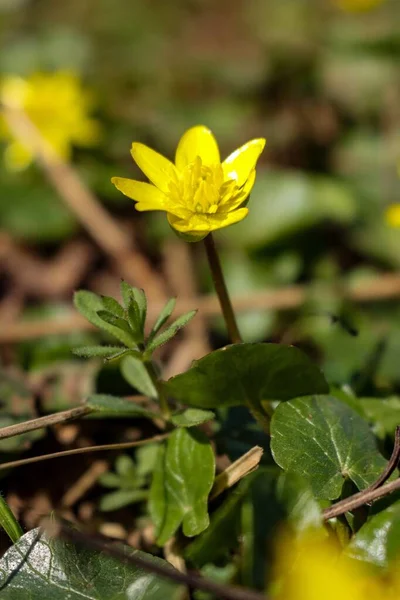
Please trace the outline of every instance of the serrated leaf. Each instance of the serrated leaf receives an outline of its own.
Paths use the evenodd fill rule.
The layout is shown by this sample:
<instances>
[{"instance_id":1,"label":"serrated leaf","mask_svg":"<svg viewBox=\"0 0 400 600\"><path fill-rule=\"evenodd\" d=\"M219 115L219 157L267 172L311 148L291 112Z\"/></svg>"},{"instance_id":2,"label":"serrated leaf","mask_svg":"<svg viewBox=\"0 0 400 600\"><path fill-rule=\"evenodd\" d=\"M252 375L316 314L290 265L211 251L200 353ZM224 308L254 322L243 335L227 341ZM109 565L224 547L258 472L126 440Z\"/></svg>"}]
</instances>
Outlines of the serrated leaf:
<instances>
[{"instance_id":1,"label":"serrated leaf","mask_svg":"<svg viewBox=\"0 0 400 600\"><path fill-rule=\"evenodd\" d=\"M126 317L125 312L123 308L113 297L102 295L101 298L105 310L120 318L124 319Z\"/></svg>"},{"instance_id":2,"label":"serrated leaf","mask_svg":"<svg viewBox=\"0 0 400 600\"><path fill-rule=\"evenodd\" d=\"M219 408L224 406L251 405L260 410L262 400L285 400L313 393L327 393L328 386L319 368L302 352L294 347L277 344L249 343L228 346L219 350L212 352L194 363L189 370L170 379L165 385L168 393L182 403L202 408Z\"/></svg>"},{"instance_id":3,"label":"serrated leaf","mask_svg":"<svg viewBox=\"0 0 400 600\"><path fill-rule=\"evenodd\" d=\"M157 530L157 543L162 547L174 534L182 523L184 535L191 537L199 534L207 528L209 521L207 500L214 481L215 467L215 458L209 441L206 436L196 429L179 428L175 430L168 439L165 453L161 453L161 457L155 472L151 489L150 504L150 511Z\"/></svg>"},{"instance_id":4,"label":"serrated leaf","mask_svg":"<svg viewBox=\"0 0 400 600\"><path fill-rule=\"evenodd\" d=\"M72 351L76 356L88 358L97 357L101 357L106 358L113 355L118 354L126 351L126 347L114 346L81 346L83 347L74 348Z\"/></svg>"},{"instance_id":5,"label":"serrated leaf","mask_svg":"<svg viewBox=\"0 0 400 600\"><path fill-rule=\"evenodd\" d=\"M101 511L105 512L117 510L128 505L146 500L148 496L148 490L130 489L118 489L120 490L103 495L100 501L99 507Z\"/></svg>"},{"instance_id":6,"label":"serrated leaf","mask_svg":"<svg viewBox=\"0 0 400 600\"><path fill-rule=\"evenodd\" d=\"M159 334L148 343L146 345L146 354L149 355L158 347L164 344L174 337L179 330L188 324L188 323L196 314L198 310L193 310L181 316L177 319L162 332Z\"/></svg>"},{"instance_id":7,"label":"serrated leaf","mask_svg":"<svg viewBox=\"0 0 400 600\"><path fill-rule=\"evenodd\" d=\"M171 315L175 307L176 302L176 298L169 299L164 307L160 313L157 319L152 328L148 341L152 339L168 319Z\"/></svg>"},{"instance_id":8,"label":"serrated leaf","mask_svg":"<svg viewBox=\"0 0 400 600\"><path fill-rule=\"evenodd\" d=\"M378 452L375 439L371 432L367 423L351 408L336 398L328 396L313 396L305 398L299 398L278 406L271 421L271 450L277 464L286 470L304 476L310 483L316 497L333 500L339 497L345 480L350 478L361 491L376 480L386 466L386 461Z\"/></svg>"},{"instance_id":9,"label":"serrated leaf","mask_svg":"<svg viewBox=\"0 0 400 600\"><path fill-rule=\"evenodd\" d=\"M97 417L100 416L115 417L117 418L125 416L135 416L149 418L153 418L159 416L154 413L147 410L133 401L128 400L119 397L108 395L95 394L88 397L86 404L96 412L93 416Z\"/></svg>"},{"instance_id":10,"label":"serrated leaf","mask_svg":"<svg viewBox=\"0 0 400 600\"><path fill-rule=\"evenodd\" d=\"M180 427L192 427L203 423L211 420L215 418L215 414L213 412L200 409L192 408L186 408L176 412L171 416L170 420L175 426Z\"/></svg>"},{"instance_id":11,"label":"serrated leaf","mask_svg":"<svg viewBox=\"0 0 400 600\"><path fill-rule=\"evenodd\" d=\"M133 357L127 356L121 363L121 372L126 381L140 392L145 395L152 398L158 398L158 393L143 362Z\"/></svg>"},{"instance_id":12,"label":"serrated leaf","mask_svg":"<svg viewBox=\"0 0 400 600\"><path fill-rule=\"evenodd\" d=\"M67 600L111 600L126 600L127 598L149 600L179 600L183 587L131 565L124 564L103 553L56 539L50 539L36 528L26 534L6 552L0 561L0 587L2 600ZM128 555L133 554L144 557L156 564L168 565L165 561L126 546L122 546Z\"/></svg>"},{"instance_id":13,"label":"serrated leaf","mask_svg":"<svg viewBox=\"0 0 400 600\"><path fill-rule=\"evenodd\" d=\"M355 535L346 549L346 554L352 558L386 569L400 556L400 500L393 504L379 513L371 517L360 529Z\"/></svg>"},{"instance_id":14,"label":"serrated leaf","mask_svg":"<svg viewBox=\"0 0 400 600\"><path fill-rule=\"evenodd\" d=\"M116 338L126 346L130 348L135 346L131 335L127 335L127 333L114 325L103 320L97 313L101 311L105 310L101 297L91 292L85 290L81 290L74 293L74 304L77 310L91 323L98 328L105 331Z\"/></svg>"}]
</instances>

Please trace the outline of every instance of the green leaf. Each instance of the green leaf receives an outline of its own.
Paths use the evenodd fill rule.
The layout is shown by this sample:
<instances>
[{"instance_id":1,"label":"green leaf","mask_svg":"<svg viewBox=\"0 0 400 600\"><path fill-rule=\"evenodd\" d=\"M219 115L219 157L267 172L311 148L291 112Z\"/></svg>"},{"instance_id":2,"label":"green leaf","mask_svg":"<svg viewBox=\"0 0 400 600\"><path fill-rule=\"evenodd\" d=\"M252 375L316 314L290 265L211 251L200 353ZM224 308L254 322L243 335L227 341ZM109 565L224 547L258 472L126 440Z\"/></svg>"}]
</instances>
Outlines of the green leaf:
<instances>
[{"instance_id":1,"label":"green leaf","mask_svg":"<svg viewBox=\"0 0 400 600\"><path fill-rule=\"evenodd\" d=\"M388 569L393 562L400 557L400 501L397 501L386 509L371 517L360 529L352 539L346 550L346 554L355 559L360 560L385 569Z\"/></svg>"},{"instance_id":2,"label":"green leaf","mask_svg":"<svg viewBox=\"0 0 400 600\"><path fill-rule=\"evenodd\" d=\"M92 292L84 290L80 290L74 293L74 304L77 310L91 323L98 328L103 330L115 337L126 346L130 348L134 345L131 335L129 335L124 331L117 327L113 324L105 322L97 313L104 310L104 306L101 298Z\"/></svg>"},{"instance_id":3,"label":"green leaf","mask_svg":"<svg viewBox=\"0 0 400 600\"><path fill-rule=\"evenodd\" d=\"M145 293L143 289L132 288L132 294L135 300L138 307L141 320L141 329L143 332L145 324L147 313L147 301Z\"/></svg>"},{"instance_id":4,"label":"green leaf","mask_svg":"<svg viewBox=\"0 0 400 600\"><path fill-rule=\"evenodd\" d=\"M0 494L0 527L2 527L9 537L13 543L16 543L23 534L23 530L8 505L5 499Z\"/></svg>"},{"instance_id":5,"label":"green leaf","mask_svg":"<svg viewBox=\"0 0 400 600\"><path fill-rule=\"evenodd\" d=\"M233 345L212 352L194 363L188 371L172 378L165 384L168 393L184 404L204 408L216 408L239 405L253 406L259 411L263 400L285 400L314 393L327 393L328 386L320 370L307 356L295 347L277 344L250 343Z\"/></svg>"},{"instance_id":6,"label":"green leaf","mask_svg":"<svg viewBox=\"0 0 400 600\"><path fill-rule=\"evenodd\" d=\"M279 405L271 420L271 449L276 463L285 470L294 472L305 477L310 483L314 493L318 498L335 499L339 497L345 480L350 478L360 490L371 484L385 468L387 462L378 452L375 440L366 422L353 410L338 399L328 396L314 396L306 398L301 398Z\"/></svg>"},{"instance_id":7,"label":"green leaf","mask_svg":"<svg viewBox=\"0 0 400 600\"><path fill-rule=\"evenodd\" d=\"M198 425L215 418L215 414L213 412L200 409L192 408L187 408L176 412L172 415L170 420L175 426L180 427L192 427Z\"/></svg>"},{"instance_id":8,"label":"green leaf","mask_svg":"<svg viewBox=\"0 0 400 600\"><path fill-rule=\"evenodd\" d=\"M137 332L132 330L126 318L120 318L105 310L101 310L97 312L97 313L100 318L108 324L116 327L125 333L127 337L130 341L130 347L135 346L138 341L137 338Z\"/></svg>"},{"instance_id":9,"label":"green leaf","mask_svg":"<svg viewBox=\"0 0 400 600\"><path fill-rule=\"evenodd\" d=\"M126 381L140 392L145 395L152 398L158 398L158 393L146 368L145 364L141 361L128 355L121 363L121 372Z\"/></svg>"},{"instance_id":10,"label":"green leaf","mask_svg":"<svg viewBox=\"0 0 400 600\"><path fill-rule=\"evenodd\" d=\"M215 467L215 458L209 441L206 436L196 429L179 428L172 433L168 440L165 452L160 452L160 458L153 479L150 495L150 511L157 530L157 543L162 547L174 534L182 523L184 535L191 537L199 534L208 527L209 521L207 500L214 481Z\"/></svg>"},{"instance_id":11,"label":"green leaf","mask_svg":"<svg viewBox=\"0 0 400 600\"><path fill-rule=\"evenodd\" d=\"M86 404L96 411L95 417L101 416L102 418L106 416L119 418L125 416L129 417L134 416L149 418L153 418L157 416L156 414L143 408L143 407L137 404L133 401L127 400L123 398L107 395L96 394L88 397Z\"/></svg>"},{"instance_id":12,"label":"green leaf","mask_svg":"<svg viewBox=\"0 0 400 600\"><path fill-rule=\"evenodd\" d=\"M169 299L159 315L155 323L152 328L151 332L149 336L148 341L152 341L151 340L168 319L171 315L175 307L176 302L176 298Z\"/></svg>"},{"instance_id":13,"label":"green leaf","mask_svg":"<svg viewBox=\"0 0 400 600\"><path fill-rule=\"evenodd\" d=\"M182 591L182 587L165 579L130 565L123 564L103 553L56 539L49 539L36 528L26 534L6 552L0 561L0 587L2 600L67 600L126 600L127 598L149 600L178 600ZM156 564L169 564L160 559L126 546L122 546L128 555L142 556Z\"/></svg>"},{"instance_id":14,"label":"green leaf","mask_svg":"<svg viewBox=\"0 0 400 600\"><path fill-rule=\"evenodd\" d=\"M128 319L131 330L134 332L134 337L137 343L143 343L144 337L143 325L141 313L137 303L135 299L132 297L128 309Z\"/></svg>"},{"instance_id":15,"label":"green leaf","mask_svg":"<svg viewBox=\"0 0 400 600\"><path fill-rule=\"evenodd\" d=\"M112 297L102 295L101 298L105 310L111 313L117 317L124 319L126 318L125 312L121 305Z\"/></svg>"},{"instance_id":16,"label":"green leaf","mask_svg":"<svg viewBox=\"0 0 400 600\"><path fill-rule=\"evenodd\" d=\"M188 324L188 323L196 314L198 310L193 310L181 316L177 319L166 329L161 333L154 338L148 343L146 345L146 354L149 355L158 347L164 344L174 337L179 330Z\"/></svg>"},{"instance_id":17,"label":"green leaf","mask_svg":"<svg viewBox=\"0 0 400 600\"><path fill-rule=\"evenodd\" d=\"M99 509L104 512L117 510L125 506L143 501L148 498L148 490L132 489L118 489L120 490L103 495L100 501Z\"/></svg>"},{"instance_id":18,"label":"green leaf","mask_svg":"<svg viewBox=\"0 0 400 600\"><path fill-rule=\"evenodd\" d=\"M115 354L126 351L126 347L114 346L81 346L83 347L74 348L72 351L76 356L88 358L97 357L101 357L106 358Z\"/></svg>"}]
</instances>

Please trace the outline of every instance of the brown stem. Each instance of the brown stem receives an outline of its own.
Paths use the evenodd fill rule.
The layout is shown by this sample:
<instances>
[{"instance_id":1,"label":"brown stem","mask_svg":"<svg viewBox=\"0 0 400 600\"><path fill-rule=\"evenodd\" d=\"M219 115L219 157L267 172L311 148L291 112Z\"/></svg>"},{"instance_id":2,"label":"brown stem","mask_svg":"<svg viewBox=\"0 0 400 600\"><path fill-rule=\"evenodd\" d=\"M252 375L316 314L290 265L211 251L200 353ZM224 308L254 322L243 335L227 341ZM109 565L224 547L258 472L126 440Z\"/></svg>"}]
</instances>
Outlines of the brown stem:
<instances>
[{"instance_id":1,"label":"brown stem","mask_svg":"<svg viewBox=\"0 0 400 600\"><path fill-rule=\"evenodd\" d=\"M131 442L91 446L79 448L53 453L33 457L4 463L0 465L0 470L4 470L9 468L13 468L25 465L43 461L77 454L81 454L91 452L126 449L160 441L166 439L170 433L164 433L148 438Z\"/></svg>"},{"instance_id":2,"label":"brown stem","mask_svg":"<svg viewBox=\"0 0 400 600\"><path fill-rule=\"evenodd\" d=\"M400 489L400 478L388 483L382 485L391 475L397 467L400 459L400 427L396 427L395 443L391 458L381 476L370 486L366 489L334 504L323 511L323 518L325 521L356 509L362 506L385 496L399 489Z\"/></svg>"},{"instance_id":3,"label":"brown stem","mask_svg":"<svg viewBox=\"0 0 400 600\"><path fill-rule=\"evenodd\" d=\"M268 600L264 594L249 589L218 583L192 572L183 573L162 562L156 562L142 554L132 552L128 554L124 549L91 536L69 527L60 521L46 520L45 529L50 536L55 536L70 542L107 554L121 562L157 575L165 579L171 580L177 583L185 585L190 588L212 593L218 598L228 600Z\"/></svg>"},{"instance_id":4,"label":"brown stem","mask_svg":"<svg viewBox=\"0 0 400 600\"><path fill-rule=\"evenodd\" d=\"M221 265L212 234L210 233L205 237L204 242L215 288L220 304L223 315L228 331L232 343L241 343L242 339L237 324L236 319L225 281L222 270Z\"/></svg>"},{"instance_id":5,"label":"brown stem","mask_svg":"<svg viewBox=\"0 0 400 600\"><path fill-rule=\"evenodd\" d=\"M9 426L0 429L0 440L2 440L29 432L56 424L72 420L86 415L93 412L93 408L86 406L80 406L68 410L45 416Z\"/></svg>"}]
</instances>

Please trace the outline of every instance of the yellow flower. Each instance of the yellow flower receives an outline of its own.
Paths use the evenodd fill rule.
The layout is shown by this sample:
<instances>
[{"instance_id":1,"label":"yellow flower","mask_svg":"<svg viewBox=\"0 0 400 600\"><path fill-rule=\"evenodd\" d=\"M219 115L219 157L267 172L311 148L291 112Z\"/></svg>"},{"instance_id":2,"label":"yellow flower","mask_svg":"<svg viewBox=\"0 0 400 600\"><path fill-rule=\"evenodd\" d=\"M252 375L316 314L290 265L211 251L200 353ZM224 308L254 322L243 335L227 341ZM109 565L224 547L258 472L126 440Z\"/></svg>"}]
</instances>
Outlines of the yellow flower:
<instances>
[{"instance_id":1,"label":"yellow flower","mask_svg":"<svg viewBox=\"0 0 400 600\"><path fill-rule=\"evenodd\" d=\"M361 12L368 11L376 7L384 2L384 0L334 0L338 7L347 12Z\"/></svg>"},{"instance_id":2,"label":"yellow flower","mask_svg":"<svg viewBox=\"0 0 400 600\"><path fill-rule=\"evenodd\" d=\"M400 204L396 203L388 207L385 215L388 225L394 228L399 228L400 226Z\"/></svg>"},{"instance_id":3,"label":"yellow flower","mask_svg":"<svg viewBox=\"0 0 400 600\"><path fill-rule=\"evenodd\" d=\"M283 537L278 547L275 588L278 592L273 597L277 600L386 600L392 597L388 595L391 591L380 579L371 577L363 567L355 561L339 555L339 550L330 539L314 535L307 534L299 539Z\"/></svg>"},{"instance_id":4,"label":"yellow flower","mask_svg":"<svg viewBox=\"0 0 400 600\"><path fill-rule=\"evenodd\" d=\"M141 143L133 143L131 151L133 159L151 182L147 183L118 177L112 178L112 182L123 194L136 201L136 209L140 211L165 211L170 225L189 241L197 241L203 238L210 232L238 222L246 217L248 210L244 205L254 184L256 163L265 145L265 139L253 139L232 153L221 163L218 145L211 131L203 126L194 126L183 135L178 144L174 164L166 158Z\"/></svg>"},{"instance_id":5,"label":"yellow flower","mask_svg":"<svg viewBox=\"0 0 400 600\"><path fill-rule=\"evenodd\" d=\"M98 142L100 129L98 123L89 117L93 102L91 94L83 88L78 76L71 72L60 71L53 73L35 73L25 79L18 76L5 76L0 83L0 99L7 107L22 110L29 118L57 156L65 160L69 159L73 145L84 146L90 146ZM16 139L3 118L0 122L0 136L8 142L5 154L6 165L13 170L22 169L28 166L33 159L32 152L28 146Z\"/></svg>"}]
</instances>

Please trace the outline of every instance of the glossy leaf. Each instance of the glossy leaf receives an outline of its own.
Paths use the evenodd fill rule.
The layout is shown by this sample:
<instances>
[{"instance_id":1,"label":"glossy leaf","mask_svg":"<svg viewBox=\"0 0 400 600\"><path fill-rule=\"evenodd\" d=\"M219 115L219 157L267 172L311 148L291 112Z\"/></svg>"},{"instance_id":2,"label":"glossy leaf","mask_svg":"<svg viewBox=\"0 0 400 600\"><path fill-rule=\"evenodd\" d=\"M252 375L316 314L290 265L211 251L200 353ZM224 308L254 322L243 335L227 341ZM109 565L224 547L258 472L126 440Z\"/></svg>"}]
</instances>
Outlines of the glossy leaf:
<instances>
[{"instance_id":1,"label":"glossy leaf","mask_svg":"<svg viewBox=\"0 0 400 600\"><path fill-rule=\"evenodd\" d=\"M361 528L352 539L346 550L346 554L353 558L370 563L378 567L388 568L393 561L399 558L400 554L400 501L397 501L386 509L371 517Z\"/></svg>"},{"instance_id":2,"label":"glossy leaf","mask_svg":"<svg viewBox=\"0 0 400 600\"><path fill-rule=\"evenodd\" d=\"M314 493L318 498L335 499L339 497L345 480L350 478L360 490L368 486L378 477L385 467L386 461L378 451L374 437L365 421L347 405L335 398L328 396L314 396L305 398L299 398L278 406L271 421L271 449L276 462L285 470L304 476L310 483Z\"/></svg>"},{"instance_id":3,"label":"glossy leaf","mask_svg":"<svg viewBox=\"0 0 400 600\"><path fill-rule=\"evenodd\" d=\"M189 537L196 536L208 527L209 521L207 500L214 481L215 467L215 460L212 448L206 436L196 429L178 428L169 437L165 451L161 451L159 461L153 479L150 495L150 512L157 531L157 544L164 545L174 534L182 523L184 534Z\"/></svg>"},{"instance_id":4,"label":"glossy leaf","mask_svg":"<svg viewBox=\"0 0 400 600\"><path fill-rule=\"evenodd\" d=\"M253 406L260 411L262 400L288 400L292 398L313 393L324 393L328 391L328 386L320 370L306 355L295 347L276 344L249 343L233 345L212 352L194 363L189 370L169 380L166 384L167 391L180 402L193 406L204 408L213 408L240 405Z\"/></svg>"},{"instance_id":5,"label":"glossy leaf","mask_svg":"<svg viewBox=\"0 0 400 600\"><path fill-rule=\"evenodd\" d=\"M179 411L173 414L170 419L173 424L178 427L192 427L198 425L215 418L214 412L193 408L187 408Z\"/></svg>"},{"instance_id":6,"label":"glossy leaf","mask_svg":"<svg viewBox=\"0 0 400 600\"><path fill-rule=\"evenodd\" d=\"M126 600L127 598L149 600L178 600L182 588L171 582L158 577L147 571L119 562L105 554L56 539L49 539L36 528L26 534L6 552L0 562L0 587L2 600L67 600L111 600ZM125 546L127 554L133 553L145 557L156 564L168 564L163 560Z\"/></svg>"},{"instance_id":7,"label":"glossy leaf","mask_svg":"<svg viewBox=\"0 0 400 600\"><path fill-rule=\"evenodd\" d=\"M131 356L126 356L121 363L121 371L123 376L127 382L143 394L152 398L158 398L158 393L143 362Z\"/></svg>"}]
</instances>

